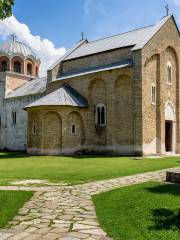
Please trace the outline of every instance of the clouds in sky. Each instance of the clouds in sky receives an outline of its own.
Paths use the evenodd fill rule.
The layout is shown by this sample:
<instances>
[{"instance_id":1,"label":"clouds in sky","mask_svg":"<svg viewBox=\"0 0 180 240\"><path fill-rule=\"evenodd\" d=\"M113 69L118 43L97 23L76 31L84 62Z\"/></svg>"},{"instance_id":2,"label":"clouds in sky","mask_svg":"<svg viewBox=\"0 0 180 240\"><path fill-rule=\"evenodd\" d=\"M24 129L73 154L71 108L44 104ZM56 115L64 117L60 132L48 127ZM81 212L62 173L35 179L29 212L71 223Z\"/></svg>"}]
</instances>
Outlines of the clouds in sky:
<instances>
[{"instance_id":1,"label":"clouds in sky","mask_svg":"<svg viewBox=\"0 0 180 240\"><path fill-rule=\"evenodd\" d=\"M13 16L1 21L0 22L0 36L4 41L9 35L14 33L17 37L18 40L23 42L27 45L30 46L41 60L41 68L40 75L42 76L46 76L46 72L47 68L55 62L59 58L64 54L66 50L63 47L59 48L55 48L54 43L47 39L43 39L39 36L36 36L32 34L29 28L26 24L20 22Z\"/></svg>"}]
</instances>

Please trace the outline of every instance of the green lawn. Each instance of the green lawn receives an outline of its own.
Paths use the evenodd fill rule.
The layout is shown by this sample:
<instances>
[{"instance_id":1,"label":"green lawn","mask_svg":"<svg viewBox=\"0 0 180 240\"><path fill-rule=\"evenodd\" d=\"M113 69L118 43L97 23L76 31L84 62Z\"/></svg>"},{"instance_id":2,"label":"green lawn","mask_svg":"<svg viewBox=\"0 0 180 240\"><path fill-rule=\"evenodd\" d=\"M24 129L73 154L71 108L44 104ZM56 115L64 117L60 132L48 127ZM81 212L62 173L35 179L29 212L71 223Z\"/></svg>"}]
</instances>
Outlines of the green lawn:
<instances>
[{"instance_id":1,"label":"green lawn","mask_svg":"<svg viewBox=\"0 0 180 240\"><path fill-rule=\"evenodd\" d=\"M117 240L180 240L180 185L175 185L153 182L146 183L122 188L98 195L94 196L93 200L96 207L97 215L102 227L113 239Z\"/></svg>"},{"instance_id":2,"label":"green lawn","mask_svg":"<svg viewBox=\"0 0 180 240\"><path fill-rule=\"evenodd\" d=\"M130 175L145 172L153 171L166 168L180 166L180 158L175 157L151 159L145 159L138 160L134 158L128 157L111 157L89 156L30 156L23 153L16 153L0 152L0 184L8 184L8 180L9 181L20 179L45 179L56 182L60 182L75 183L91 181L96 180L107 179Z\"/></svg>"},{"instance_id":3,"label":"green lawn","mask_svg":"<svg viewBox=\"0 0 180 240\"><path fill-rule=\"evenodd\" d=\"M33 193L34 192L20 191L0 191L0 228L1 228L5 227L12 218L17 214L19 209L22 207L23 207L24 203L30 199L32 197Z\"/></svg>"}]
</instances>

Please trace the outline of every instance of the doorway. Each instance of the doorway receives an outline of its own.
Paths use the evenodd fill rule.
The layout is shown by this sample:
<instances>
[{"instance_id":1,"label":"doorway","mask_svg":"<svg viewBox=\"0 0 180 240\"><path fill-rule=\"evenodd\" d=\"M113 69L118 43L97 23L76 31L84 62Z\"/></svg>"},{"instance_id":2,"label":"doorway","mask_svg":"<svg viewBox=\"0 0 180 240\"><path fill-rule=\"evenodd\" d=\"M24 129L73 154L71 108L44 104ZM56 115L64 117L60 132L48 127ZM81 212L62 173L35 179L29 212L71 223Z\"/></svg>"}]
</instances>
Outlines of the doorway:
<instances>
[{"instance_id":1,"label":"doorway","mask_svg":"<svg viewBox=\"0 0 180 240\"><path fill-rule=\"evenodd\" d=\"M165 144L166 152L172 152L173 150L173 122L171 121L166 121L165 124Z\"/></svg>"}]
</instances>

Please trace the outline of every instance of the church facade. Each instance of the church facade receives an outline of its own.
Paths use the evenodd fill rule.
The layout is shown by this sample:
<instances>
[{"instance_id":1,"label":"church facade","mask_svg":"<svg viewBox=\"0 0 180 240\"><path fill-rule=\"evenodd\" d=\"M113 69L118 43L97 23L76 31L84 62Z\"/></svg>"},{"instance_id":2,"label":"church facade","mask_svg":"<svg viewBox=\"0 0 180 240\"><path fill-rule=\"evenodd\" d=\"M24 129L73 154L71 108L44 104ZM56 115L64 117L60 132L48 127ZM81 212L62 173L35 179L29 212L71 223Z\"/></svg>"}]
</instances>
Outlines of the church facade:
<instances>
[{"instance_id":1,"label":"church facade","mask_svg":"<svg viewBox=\"0 0 180 240\"><path fill-rule=\"evenodd\" d=\"M132 155L180 153L180 91L179 74L180 38L179 31L173 16L166 16L154 25L122 34L89 42L85 40L81 40L47 71L47 79L38 79L36 76L30 79L26 75L27 81L14 89L6 90L2 98L2 108L5 112L0 114L7 120L1 120L1 144L8 149L14 150L14 145L17 140L17 148L22 149L22 142L16 139L22 139L21 134L23 135L24 146L30 154L51 154L49 155L84 153L100 153ZM15 108L19 109L19 118L22 122L18 123L18 113L15 125L8 126L8 120L14 116ZM7 77L11 72L1 73ZM7 116L8 112L12 115ZM9 141L12 144L10 148Z\"/></svg>"}]
</instances>

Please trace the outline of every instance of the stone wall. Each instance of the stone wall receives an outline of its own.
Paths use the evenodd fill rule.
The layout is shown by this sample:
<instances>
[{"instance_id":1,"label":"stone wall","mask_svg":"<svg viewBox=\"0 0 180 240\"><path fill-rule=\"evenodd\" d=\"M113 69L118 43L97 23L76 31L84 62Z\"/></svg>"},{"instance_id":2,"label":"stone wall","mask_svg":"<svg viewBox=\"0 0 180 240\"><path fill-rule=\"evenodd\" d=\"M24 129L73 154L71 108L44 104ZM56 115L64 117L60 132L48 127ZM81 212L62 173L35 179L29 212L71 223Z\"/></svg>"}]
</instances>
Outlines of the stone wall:
<instances>
[{"instance_id":1,"label":"stone wall","mask_svg":"<svg viewBox=\"0 0 180 240\"><path fill-rule=\"evenodd\" d=\"M1 129L4 130L3 143L4 141L3 148L3 149L12 150L26 150L27 144L27 113L23 108L32 102L36 100L42 96L43 95L35 95L33 96L28 96L15 98L7 99L4 100L4 111L5 119L2 120L6 122L2 123ZM16 112L16 124L13 124L12 119L12 111Z\"/></svg>"},{"instance_id":2,"label":"stone wall","mask_svg":"<svg viewBox=\"0 0 180 240\"><path fill-rule=\"evenodd\" d=\"M168 21L145 47L142 51L143 79L143 150L145 154L165 153L165 107L168 102L172 104L175 110L176 118L176 138L177 140L175 144L174 152L179 153L179 61L178 56L180 56L180 41L179 34L172 18L171 17ZM157 101L156 105L151 105L151 87L152 83L156 83L157 93ZM169 61L171 62L173 71L172 84L167 84L167 64Z\"/></svg>"},{"instance_id":3,"label":"stone wall","mask_svg":"<svg viewBox=\"0 0 180 240\"><path fill-rule=\"evenodd\" d=\"M60 107L52 108L42 107L38 110L34 109L32 110L38 112L40 116L41 131L40 136L41 141L51 141L49 137L51 134L47 134L45 129L46 127L45 121L43 116L46 112L51 110L57 113L61 120L62 133L58 139L62 139L61 144L62 148L58 148L55 146L51 149L50 149L41 143L41 145L36 145L32 135L32 130L33 118L36 114L31 113L29 109L28 151L31 153L44 153L48 154L71 153L81 150L85 150L91 152L95 151L124 154L134 154L134 134L133 136L134 128L134 103L133 99L134 95L133 86L133 67L128 67L128 68L106 71L73 78L66 80L53 82L49 84L48 89L51 92L67 83L82 95L88 99L89 105L88 109L78 109L70 107ZM96 128L95 121L95 108L98 103L101 103L105 105L107 109L107 122L106 127L99 129ZM76 125L77 133L74 135L70 134L70 130L73 123ZM58 125L54 124L50 126L51 132L56 131Z\"/></svg>"}]
</instances>

